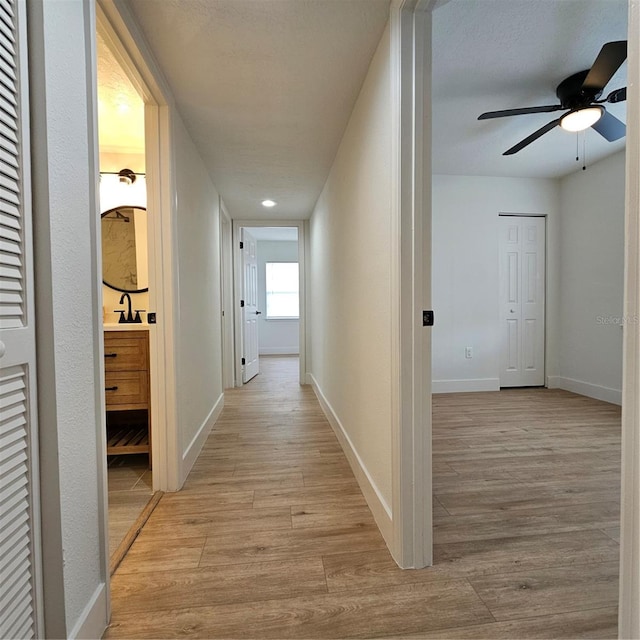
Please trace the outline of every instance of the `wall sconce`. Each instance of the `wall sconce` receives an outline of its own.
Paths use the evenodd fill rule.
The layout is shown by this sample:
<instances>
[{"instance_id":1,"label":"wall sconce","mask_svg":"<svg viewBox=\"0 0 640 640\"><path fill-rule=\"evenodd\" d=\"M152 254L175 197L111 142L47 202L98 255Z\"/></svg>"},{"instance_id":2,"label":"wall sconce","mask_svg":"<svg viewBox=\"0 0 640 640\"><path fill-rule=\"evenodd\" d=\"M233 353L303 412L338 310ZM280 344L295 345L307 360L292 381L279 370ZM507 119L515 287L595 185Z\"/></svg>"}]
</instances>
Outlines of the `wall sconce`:
<instances>
[{"instance_id":1,"label":"wall sconce","mask_svg":"<svg viewBox=\"0 0 640 640\"><path fill-rule=\"evenodd\" d=\"M127 185L132 185L136 180L137 176L132 170L127 168L124 168L118 172L119 179L120 183L123 183Z\"/></svg>"}]
</instances>

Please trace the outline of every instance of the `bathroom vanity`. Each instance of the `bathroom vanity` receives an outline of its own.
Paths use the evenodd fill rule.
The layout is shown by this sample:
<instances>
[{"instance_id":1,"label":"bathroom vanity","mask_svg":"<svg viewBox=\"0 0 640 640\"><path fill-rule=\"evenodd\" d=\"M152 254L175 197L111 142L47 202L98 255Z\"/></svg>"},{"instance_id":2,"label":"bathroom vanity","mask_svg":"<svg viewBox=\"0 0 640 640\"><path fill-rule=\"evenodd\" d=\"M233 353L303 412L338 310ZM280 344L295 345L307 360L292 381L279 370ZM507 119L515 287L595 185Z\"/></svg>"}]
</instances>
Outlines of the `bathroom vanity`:
<instances>
[{"instance_id":1,"label":"bathroom vanity","mask_svg":"<svg viewBox=\"0 0 640 640\"><path fill-rule=\"evenodd\" d=\"M149 367L149 331L147 325L105 325L104 340L105 386L107 437L107 455L148 453L151 462L151 425Z\"/></svg>"}]
</instances>

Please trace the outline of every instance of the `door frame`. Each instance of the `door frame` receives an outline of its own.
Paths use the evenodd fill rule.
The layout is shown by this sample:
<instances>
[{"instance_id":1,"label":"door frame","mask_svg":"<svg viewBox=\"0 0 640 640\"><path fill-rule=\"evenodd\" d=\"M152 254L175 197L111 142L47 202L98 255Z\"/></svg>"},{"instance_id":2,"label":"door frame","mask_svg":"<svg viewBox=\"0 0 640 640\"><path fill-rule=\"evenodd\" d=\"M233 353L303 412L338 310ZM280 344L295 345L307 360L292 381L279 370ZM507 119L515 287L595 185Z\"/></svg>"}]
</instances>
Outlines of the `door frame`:
<instances>
[{"instance_id":1,"label":"door frame","mask_svg":"<svg viewBox=\"0 0 640 640\"><path fill-rule=\"evenodd\" d=\"M234 366L234 316L233 312L234 304L233 259L232 222L222 198L219 198L220 218L221 299L222 303L222 333L221 337L222 345L222 373L223 389L234 388L235 371Z\"/></svg>"},{"instance_id":2,"label":"door frame","mask_svg":"<svg viewBox=\"0 0 640 640\"><path fill-rule=\"evenodd\" d=\"M148 210L156 211L157 215L149 217L149 299L151 310L157 312L160 322L149 329L151 405L151 428L154 445L152 454L153 490L174 491L180 488L180 456L178 444L176 389L175 331L177 317L176 291L177 271L174 252L176 229L172 198L174 190L171 145L171 112L170 91L156 79L163 77L154 65L152 56L146 47L139 45L145 41L128 9L115 0L97 0L97 27L145 103L145 155Z\"/></svg>"},{"instance_id":3,"label":"door frame","mask_svg":"<svg viewBox=\"0 0 640 640\"><path fill-rule=\"evenodd\" d=\"M242 284L242 263L239 245L241 228L264 227L286 227L297 228L298 232L299 293L300 316L299 321L299 385L307 384L306 347L307 343L306 338L307 325L306 318L306 266L305 259L306 235L305 231L306 225L304 220L233 220L232 240L233 246L234 286L233 308L234 326L234 340L235 348L234 353L235 387L242 387L242 368L241 361L243 350L242 327L240 307Z\"/></svg>"},{"instance_id":4,"label":"door frame","mask_svg":"<svg viewBox=\"0 0 640 640\"><path fill-rule=\"evenodd\" d=\"M528 213L498 212L498 220L502 217L522 217L543 218L545 227L544 242L545 253L544 262L545 273L544 284L545 289L544 294L544 363L543 386L548 388L548 381L547 372L548 368L550 343L548 335L549 303L548 291L549 279L549 235L550 219L548 214L540 213ZM499 310L498 315L498 322L500 327L502 319ZM500 287L501 272L499 264L499 278L498 287ZM501 256L499 251L498 259L500 260ZM499 309L501 304L499 299Z\"/></svg>"},{"instance_id":5,"label":"door frame","mask_svg":"<svg viewBox=\"0 0 640 640\"><path fill-rule=\"evenodd\" d=\"M620 563L619 620L618 638L640 638L640 608L636 605L640 600L640 339L637 324L629 324L625 329L623 336L622 440L621 546ZM624 315L629 318L640 318L640 187L638 180L640 167L640 0L629 0L628 43L627 71L629 80L627 94L626 177L625 186L625 262Z\"/></svg>"},{"instance_id":6,"label":"door frame","mask_svg":"<svg viewBox=\"0 0 640 640\"><path fill-rule=\"evenodd\" d=\"M423 325L423 311L431 308L431 13L442 0L392 0L390 21L392 85L392 227L391 231L392 333L392 526L391 553L401 568L419 568L433 564L431 424L431 330Z\"/></svg>"}]
</instances>

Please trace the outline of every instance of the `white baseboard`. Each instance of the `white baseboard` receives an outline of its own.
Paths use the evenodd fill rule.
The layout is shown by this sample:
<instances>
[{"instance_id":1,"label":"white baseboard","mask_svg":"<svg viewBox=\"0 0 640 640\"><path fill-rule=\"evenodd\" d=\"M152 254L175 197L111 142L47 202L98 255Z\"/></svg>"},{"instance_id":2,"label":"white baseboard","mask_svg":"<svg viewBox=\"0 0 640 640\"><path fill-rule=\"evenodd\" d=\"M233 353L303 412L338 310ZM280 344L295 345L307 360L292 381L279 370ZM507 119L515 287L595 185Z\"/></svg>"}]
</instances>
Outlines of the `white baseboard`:
<instances>
[{"instance_id":1,"label":"white baseboard","mask_svg":"<svg viewBox=\"0 0 640 640\"><path fill-rule=\"evenodd\" d=\"M325 396L313 374L308 373L307 378L312 387L326 417L337 437L377 524L389 549L393 549L393 537L392 514L391 509L380 492L354 446L335 411Z\"/></svg>"},{"instance_id":2,"label":"white baseboard","mask_svg":"<svg viewBox=\"0 0 640 640\"><path fill-rule=\"evenodd\" d=\"M259 355L299 355L299 348L294 346L289 347L260 347L259 351Z\"/></svg>"},{"instance_id":3,"label":"white baseboard","mask_svg":"<svg viewBox=\"0 0 640 640\"><path fill-rule=\"evenodd\" d=\"M180 487L182 487L196 460L201 451L203 446L213 427L220 415L224 406L224 394L221 394L203 423L183 454L182 460L181 471Z\"/></svg>"},{"instance_id":4,"label":"white baseboard","mask_svg":"<svg viewBox=\"0 0 640 640\"><path fill-rule=\"evenodd\" d=\"M107 600L107 591L105 583L101 583L95 591L68 637L71 640L97 639L102 637L109 623Z\"/></svg>"},{"instance_id":5,"label":"white baseboard","mask_svg":"<svg viewBox=\"0 0 640 640\"><path fill-rule=\"evenodd\" d=\"M607 402L618 405L622 405L622 392L619 390L560 376L548 376L547 383L549 388L557 388L566 390L571 392Z\"/></svg>"},{"instance_id":6,"label":"white baseboard","mask_svg":"<svg viewBox=\"0 0 640 640\"><path fill-rule=\"evenodd\" d=\"M476 392L499 391L500 387L500 382L498 378L480 378L478 379L437 380L432 380L432 393L436 394L439 393Z\"/></svg>"}]
</instances>

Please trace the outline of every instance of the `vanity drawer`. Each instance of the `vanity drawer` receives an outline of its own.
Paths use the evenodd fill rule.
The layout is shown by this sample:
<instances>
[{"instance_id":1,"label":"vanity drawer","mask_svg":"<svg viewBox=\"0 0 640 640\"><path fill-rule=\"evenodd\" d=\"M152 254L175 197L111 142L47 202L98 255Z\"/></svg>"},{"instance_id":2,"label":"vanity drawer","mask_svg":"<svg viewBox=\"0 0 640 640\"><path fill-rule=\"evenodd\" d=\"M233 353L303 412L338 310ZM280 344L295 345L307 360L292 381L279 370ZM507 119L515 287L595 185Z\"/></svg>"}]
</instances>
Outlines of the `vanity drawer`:
<instances>
[{"instance_id":1,"label":"vanity drawer","mask_svg":"<svg viewBox=\"0 0 640 640\"><path fill-rule=\"evenodd\" d=\"M107 372L105 374L105 396L107 409L122 409L147 408L148 404L148 392L149 384L147 371Z\"/></svg>"},{"instance_id":2,"label":"vanity drawer","mask_svg":"<svg viewBox=\"0 0 640 640\"><path fill-rule=\"evenodd\" d=\"M115 332L105 333L104 348L105 372L131 371L144 371L148 370L148 340L146 332L130 331L132 332Z\"/></svg>"}]
</instances>

